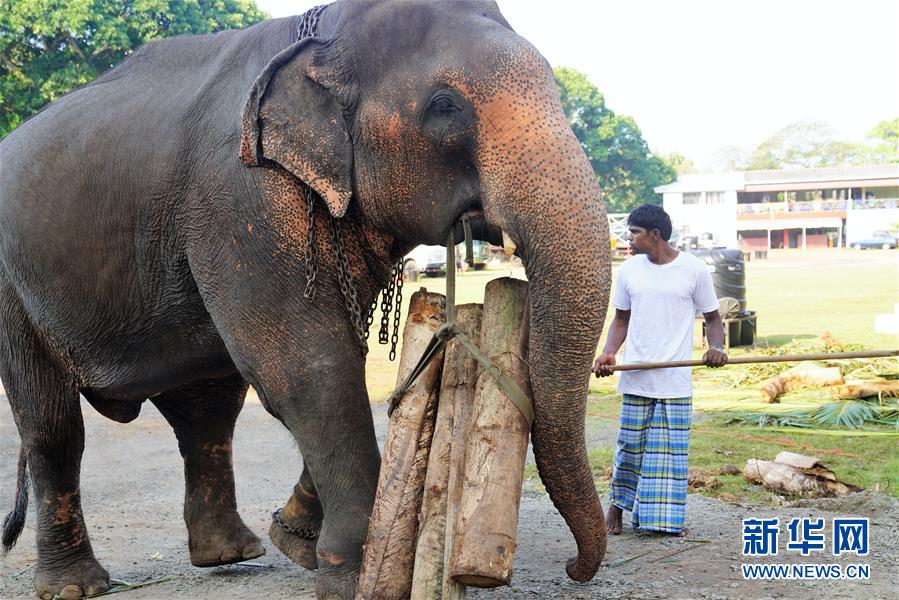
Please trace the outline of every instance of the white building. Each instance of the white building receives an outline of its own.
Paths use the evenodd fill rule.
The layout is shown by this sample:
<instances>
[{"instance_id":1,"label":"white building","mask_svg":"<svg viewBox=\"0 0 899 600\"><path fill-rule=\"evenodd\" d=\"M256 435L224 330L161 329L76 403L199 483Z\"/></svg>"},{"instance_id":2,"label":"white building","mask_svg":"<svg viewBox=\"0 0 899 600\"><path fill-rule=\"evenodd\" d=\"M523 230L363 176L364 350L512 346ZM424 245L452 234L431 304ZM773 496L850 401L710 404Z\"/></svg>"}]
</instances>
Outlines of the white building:
<instances>
[{"instance_id":1,"label":"white building","mask_svg":"<svg viewBox=\"0 0 899 600\"><path fill-rule=\"evenodd\" d=\"M850 245L855 240L864 239L879 230L888 230L899 223L899 164L872 167L834 168L794 171L756 171L713 174L682 175L673 183L655 188L663 197L663 207L671 216L675 231L681 236L712 233L720 244L745 251L780 248L832 247Z\"/></svg>"}]
</instances>

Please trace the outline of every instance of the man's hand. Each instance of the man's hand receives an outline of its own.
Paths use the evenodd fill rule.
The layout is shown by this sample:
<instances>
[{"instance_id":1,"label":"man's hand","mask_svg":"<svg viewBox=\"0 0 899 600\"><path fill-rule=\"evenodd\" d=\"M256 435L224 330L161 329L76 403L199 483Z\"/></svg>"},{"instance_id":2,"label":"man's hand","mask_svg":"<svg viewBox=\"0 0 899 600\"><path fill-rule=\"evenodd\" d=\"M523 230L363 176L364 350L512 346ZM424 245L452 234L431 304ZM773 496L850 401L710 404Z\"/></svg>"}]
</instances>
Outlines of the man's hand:
<instances>
[{"instance_id":1,"label":"man's hand","mask_svg":"<svg viewBox=\"0 0 899 600\"><path fill-rule=\"evenodd\" d=\"M724 352L723 348L717 348L713 346L704 354L702 359L705 365L712 368L717 368L725 365L728 361L728 355Z\"/></svg>"},{"instance_id":2,"label":"man's hand","mask_svg":"<svg viewBox=\"0 0 899 600\"><path fill-rule=\"evenodd\" d=\"M603 353L596 360L593 367L593 371L596 377L605 377L610 376L614 373L609 367L614 366L616 362L614 353Z\"/></svg>"}]
</instances>

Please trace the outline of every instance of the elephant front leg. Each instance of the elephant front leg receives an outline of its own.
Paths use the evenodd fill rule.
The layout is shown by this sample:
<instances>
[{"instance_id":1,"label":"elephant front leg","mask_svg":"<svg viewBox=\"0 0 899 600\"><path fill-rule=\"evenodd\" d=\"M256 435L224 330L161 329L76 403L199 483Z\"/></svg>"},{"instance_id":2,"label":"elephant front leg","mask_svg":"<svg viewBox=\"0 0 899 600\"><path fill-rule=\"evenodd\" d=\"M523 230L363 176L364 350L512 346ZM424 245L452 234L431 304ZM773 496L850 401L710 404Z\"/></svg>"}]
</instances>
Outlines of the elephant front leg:
<instances>
[{"instance_id":1,"label":"elephant front leg","mask_svg":"<svg viewBox=\"0 0 899 600\"><path fill-rule=\"evenodd\" d=\"M199 567L209 567L248 560L264 555L265 551L258 537L247 528L237 512L232 457L232 439L235 422L242 405L247 386L239 375L223 379L198 381L164 393L152 400L174 429L184 461L185 473L184 517L188 530L188 541L191 563Z\"/></svg>"},{"instance_id":2,"label":"elephant front leg","mask_svg":"<svg viewBox=\"0 0 899 600\"><path fill-rule=\"evenodd\" d=\"M305 554L314 548L317 567L316 589L318 598L353 598L376 487L380 458L365 385L363 364L356 347L344 348L334 347L321 352L307 364L315 367L295 367L298 375L294 386L282 394L268 387L262 395L266 408L286 425L297 441L306 469L287 504L281 512L282 518L290 526L314 529L320 519L320 531L315 544L293 539L280 549L296 560L298 547L303 554L301 564L312 564L312 557ZM284 538L276 523L272 528L273 541Z\"/></svg>"},{"instance_id":3,"label":"elephant front leg","mask_svg":"<svg viewBox=\"0 0 899 600\"><path fill-rule=\"evenodd\" d=\"M317 566L316 551L317 539L320 532L324 513L318 494L308 469L304 467L302 474L287 503L273 514L273 521L269 530L269 537L274 545L294 562L310 570L315 570Z\"/></svg>"}]
</instances>

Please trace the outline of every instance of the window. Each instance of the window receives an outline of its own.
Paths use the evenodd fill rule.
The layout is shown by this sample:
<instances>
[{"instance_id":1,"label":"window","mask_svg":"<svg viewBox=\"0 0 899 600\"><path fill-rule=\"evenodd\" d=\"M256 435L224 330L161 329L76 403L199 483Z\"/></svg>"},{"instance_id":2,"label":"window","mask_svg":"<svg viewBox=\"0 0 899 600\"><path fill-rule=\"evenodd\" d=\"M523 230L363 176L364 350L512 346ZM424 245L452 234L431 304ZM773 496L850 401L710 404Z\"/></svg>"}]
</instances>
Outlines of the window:
<instances>
[{"instance_id":1,"label":"window","mask_svg":"<svg viewBox=\"0 0 899 600\"><path fill-rule=\"evenodd\" d=\"M724 199L725 193L722 191L716 191L712 192L705 192L705 204L720 204L724 203Z\"/></svg>"},{"instance_id":2,"label":"window","mask_svg":"<svg viewBox=\"0 0 899 600\"><path fill-rule=\"evenodd\" d=\"M693 192L689 193L683 193L683 205L694 204L699 204L701 195L701 193L697 192Z\"/></svg>"}]
</instances>

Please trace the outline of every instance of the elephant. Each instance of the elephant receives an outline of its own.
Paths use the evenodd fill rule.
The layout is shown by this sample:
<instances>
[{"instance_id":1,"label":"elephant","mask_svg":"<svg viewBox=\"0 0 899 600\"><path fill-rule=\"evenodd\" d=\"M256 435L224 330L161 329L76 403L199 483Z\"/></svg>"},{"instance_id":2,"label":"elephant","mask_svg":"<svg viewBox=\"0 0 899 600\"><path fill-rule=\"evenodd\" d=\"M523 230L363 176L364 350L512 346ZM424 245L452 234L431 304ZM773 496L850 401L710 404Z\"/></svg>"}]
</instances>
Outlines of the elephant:
<instances>
[{"instance_id":1,"label":"elephant","mask_svg":"<svg viewBox=\"0 0 899 600\"><path fill-rule=\"evenodd\" d=\"M79 394L104 416L123 423L136 418L149 399L174 428L185 471L184 511L191 562L199 567L227 564L260 556L265 548L237 513L231 455L234 425L250 384L266 409L290 431L303 458L304 471L270 531L276 546L306 568L315 569L317 597L353 598L380 462L365 379L365 311L390 280L393 266L418 244L440 245L469 218L475 239L514 243L528 279L530 373L535 416L531 439L541 479L577 543L577 555L565 566L569 577L582 582L594 577L607 546L603 514L587 458L584 429L588 377L607 309L611 272L608 225L597 179L562 110L551 68L535 47L514 32L493 1L337 1L299 16L265 21L243 30L165 39L147 44L94 81L56 100L0 141L0 373L21 439L15 506L3 524L3 544L8 551L23 528L30 480L37 507L35 586L38 596L74 598L107 590L110 577L94 555L82 512L79 479L85 439Z\"/></svg>"}]
</instances>

